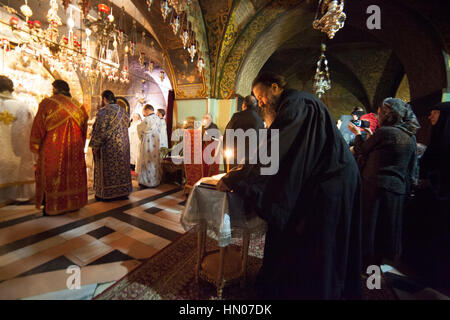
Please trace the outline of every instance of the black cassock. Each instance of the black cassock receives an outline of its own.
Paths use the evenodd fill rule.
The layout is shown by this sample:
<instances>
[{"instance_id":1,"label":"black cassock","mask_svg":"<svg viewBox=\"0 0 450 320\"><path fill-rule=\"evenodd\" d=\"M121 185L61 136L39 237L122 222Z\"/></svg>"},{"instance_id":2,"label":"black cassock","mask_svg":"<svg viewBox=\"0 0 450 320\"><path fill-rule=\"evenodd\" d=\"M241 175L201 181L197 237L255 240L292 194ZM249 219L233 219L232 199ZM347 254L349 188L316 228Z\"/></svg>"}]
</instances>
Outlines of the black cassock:
<instances>
[{"instance_id":1,"label":"black cassock","mask_svg":"<svg viewBox=\"0 0 450 320\"><path fill-rule=\"evenodd\" d=\"M253 210L268 223L265 246L263 265L258 277L257 285L263 298L272 299L359 299L361 294L361 240L360 179L357 165L347 145L325 105L313 95L303 92L288 90L283 92L276 107L277 116L269 129L279 129L279 171L274 175L260 175L260 165L241 166L231 171L223 178L225 183L243 198L247 211Z\"/></svg>"}]
</instances>

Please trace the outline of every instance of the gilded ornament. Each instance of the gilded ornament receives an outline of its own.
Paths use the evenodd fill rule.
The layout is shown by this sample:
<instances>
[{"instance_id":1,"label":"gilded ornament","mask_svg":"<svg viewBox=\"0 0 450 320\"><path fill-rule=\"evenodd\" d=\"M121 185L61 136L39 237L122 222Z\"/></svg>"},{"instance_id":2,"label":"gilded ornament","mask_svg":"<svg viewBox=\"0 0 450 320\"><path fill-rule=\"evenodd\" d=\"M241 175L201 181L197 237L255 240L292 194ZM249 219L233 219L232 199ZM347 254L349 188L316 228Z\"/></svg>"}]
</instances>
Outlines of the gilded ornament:
<instances>
[{"instance_id":1,"label":"gilded ornament","mask_svg":"<svg viewBox=\"0 0 450 320\"><path fill-rule=\"evenodd\" d=\"M12 115L12 114L7 111L2 111L4 112L0 112L0 122L2 122L6 125L8 125L12 123L12 122L16 120L16 117Z\"/></svg>"}]
</instances>

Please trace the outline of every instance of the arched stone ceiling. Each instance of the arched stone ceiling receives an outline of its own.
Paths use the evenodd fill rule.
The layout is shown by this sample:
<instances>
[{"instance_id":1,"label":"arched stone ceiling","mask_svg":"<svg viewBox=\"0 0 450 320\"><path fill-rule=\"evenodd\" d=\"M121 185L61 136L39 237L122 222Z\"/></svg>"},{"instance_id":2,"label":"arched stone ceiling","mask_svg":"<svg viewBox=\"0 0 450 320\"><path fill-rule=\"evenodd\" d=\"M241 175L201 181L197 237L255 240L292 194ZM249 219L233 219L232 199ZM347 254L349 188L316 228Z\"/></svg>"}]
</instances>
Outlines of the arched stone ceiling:
<instances>
[{"instance_id":1,"label":"arched stone ceiling","mask_svg":"<svg viewBox=\"0 0 450 320\"><path fill-rule=\"evenodd\" d=\"M274 72L278 73L282 70L281 74L286 78L287 82L291 87L305 91L312 92L312 82L315 72L317 60L320 54L320 46L318 45L315 47L310 47L294 48L277 50L275 54L267 61L261 70ZM370 100L365 87L361 81L349 67L344 63L340 61L341 57L328 53L327 58L329 63L332 82L332 86L338 83L356 98L364 106L370 106ZM298 87L300 81L302 85ZM308 87L304 86L308 83ZM286 67L287 63L290 66Z\"/></svg>"},{"instance_id":2,"label":"arched stone ceiling","mask_svg":"<svg viewBox=\"0 0 450 320\"><path fill-rule=\"evenodd\" d=\"M349 113L354 106L361 106L370 111L376 111L380 99L395 95L400 81L404 75L403 67L391 50L384 46L375 38L367 35L351 26L347 25L332 41L327 40L327 50L326 54L332 82L332 89L322 98L330 102L329 108L337 119L343 113ZM299 34L295 34L273 53L261 69L261 71L270 71L280 73L285 77L289 85L295 89L313 92L312 83L318 58L320 54L320 45L324 38L321 33L313 30L306 30Z\"/></svg>"},{"instance_id":3,"label":"arched stone ceiling","mask_svg":"<svg viewBox=\"0 0 450 320\"><path fill-rule=\"evenodd\" d=\"M419 98L440 90L441 89L447 87L443 56L442 56L443 44L430 22L417 12L405 6L405 1L361 0L355 5L350 4L347 8L348 16L347 23L372 35L378 39L388 47L393 49L396 55L402 63L408 78L411 92L412 99ZM370 5L376 5L380 6L382 15L382 25L380 30L368 30L366 27L366 19L368 15L363 10Z\"/></svg>"},{"instance_id":4,"label":"arched stone ceiling","mask_svg":"<svg viewBox=\"0 0 450 320\"><path fill-rule=\"evenodd\" d=\"M225 60L239 36L251 19L256 15L258 11L266 5L271 0L233 0L230 7L230 2L223 1L223 5L227 5L220 9L212 5L212 1L200 0L205 9L207 8L208 15L209 37L209 45L215 54L212 58L214 66L211 71L211 86L213 95L217 96L218 79ZM214 11L216 11L215 15L222 17L219 19L214 18ZM221 37L217 36L217 30L220 30Z\"/></svg>"},{"instance_id":5,"label":"arched stone ceiling","mask_svg":"<svg viewBox=\"0 0 450 320\"><path fill-rule=\"evenodd\" d=\"M396 93L395 92L395 97L399 98L405 101L410 101L410 93L408 80L406 76L407 75L404 75L402 81L401 81Z\"/></svg>"},{"instance_id":6,"label":"arched stone ceiling","mask_svg":"<svg viewBox=\"0 0 450 320\"><path fill-rule=\"evenodd\" d=\"M444 0L429 0L425 1L421 0L391 0L413 11L417 14L419 14L427 19L429 23L434 27L433 37L439 37L441 41L444 44L446 53L450 53L450 22L448 16L449 11L450 13L450 1Z\"/></svg>"},{"instance_id":7,"label":"arched stone ceiling","mask_svg":"<svg viewBox=\"0 0 450 320\"><path fill-rule=\"evenodd\" d=\"M405 77L404 69L400 61L393 52L391 53L388 60L384 66L384 69L378 81L378 84L376 88L372 102L372 110L375 111L377 107L381 105L383 101L386 97L395 97L398 90L402 81ZM409 99L405 101L409 102Z\"/></svg>"},{"instance_id":8,"label":"arched stone ceiling","mask_svg":"<svg viewBox=\"0 0 450 320\"><path fill-rule=\"evenodd\" d=\"M174 35L168 22L162 19L159 0L153 1L150 13L144 0L110 0L119 7L126 3L129 8L128 13L142 25L155 39L155 50L161 52L158 63L167 71L177 98L185 98L212 97L227 98L236 93L248 93L248 86L254 76L254 70L262 67L274 52L281 47L286 40L295 35L301 38L306 31L321 33L312 29L312 21L319 0L192 0L189 19L196 34L202 56L208 66L202 75L196 71L196 59L191 63L182 47L180 37ZM450 75L446 73L442 51L450 49L450 21L447 16L450 11L450 1L428 0L354 0L345 2L345 10L347 17L344 29L338 32L334 40L328 41L330 45L338 39L343 30L352 27L377 40L393 51L403 66L408 78L413 99L418 99L450 86L447 80ZM382 30L368 30L366 26L366 7L374 4L380 6L382 15ZM48 2L39 2L40 10L48 11ZM259 67L253 69L249 67L253 63ZM98 1L91 1L96 5Z\"/></svg>"},{"instance_id":9,"label":"arched stone ceiling","mask_svg":"<svg viewBox=\"0 0 450 320\"><path fill-rule=\"evenodd\" d=\"M248 83L248 80L241 81L240 76L247 77L247 70L242 68L243 64L247 66L255 66L254 69L261 68L273 52L297 30L302 28L302 23L299 24L299 18L304 15L309 16L313 16L312 10L307 10L305 6L301 5L297 7L298 1L279 0L270 2L263 9L259 10L257 15L247 24L243 31L234 44L232 49L226 58L223 67L220 72L219 84L217 94L219 98L230 98L236 92L240 93L240 89L235 90L235 83ZM273 20L277 23L272 24Z\"/></svg>"},{"instance_id":10,"label":"arched stone ceiling","mask_svg":"<svg viewBox=\"0 0 450 320\"><path fill-rule=\"evenodd\" d=\"M239 69L235 71L236 77L236 83L235 92L243 96L248 95L251 91L251 83L256 76L273 53L289 39L301 32L301 30L307 30L311 27L310 20L311 22L314 14L310 11L306 11L303 7L299 7L286 13L277 19L276 23L272 24L267 28L248 52ZM243 57L238 56L239 52L231 52L230 61L242 59ZM313 39L304 39L308 42L318 42Z\"/></svg>"},{"instance_id":11,"label":"arched stone ceiling","mask_svg":"<svg viewBox=\"0 0 450 320\"><path fill-rule=\"evenodd\" d=\"M444 59L442 53L443 46L442 39L428 20L415 11L403 5L403 1L388 1L382 0L372 1L364 0L355 2L346 2L347 21L343 30L349 27L360 30L370 38L374 38L388 49L392 49L395 55L403 66L409 81L412 99L419 98L447 87ZM314 31L311 26L312 18L303 17L299 11L299 7L289 12L277 15L272 10L272 15L264 15L264 9L260 10L256 17L252 18L248 28L241 33L225 61L224 67L220 70L221 76L218 89L219 97L224 98L229 97L235 92L239 94L248 94L251 81L271 55L287 39L286 34L294 35L306 30ZM368 6L376 3L382 10L382 30L368 30L366 26L366 20L368 16L365 11ZM263 15L266 19L265 28L261 26L259 32L251 34L254 28L250 27ZM332 44L342 31L341 29L334 40L329 40L328 43ZM304 14L308 14L307 10Z\"/></svg>"}]
</instances>

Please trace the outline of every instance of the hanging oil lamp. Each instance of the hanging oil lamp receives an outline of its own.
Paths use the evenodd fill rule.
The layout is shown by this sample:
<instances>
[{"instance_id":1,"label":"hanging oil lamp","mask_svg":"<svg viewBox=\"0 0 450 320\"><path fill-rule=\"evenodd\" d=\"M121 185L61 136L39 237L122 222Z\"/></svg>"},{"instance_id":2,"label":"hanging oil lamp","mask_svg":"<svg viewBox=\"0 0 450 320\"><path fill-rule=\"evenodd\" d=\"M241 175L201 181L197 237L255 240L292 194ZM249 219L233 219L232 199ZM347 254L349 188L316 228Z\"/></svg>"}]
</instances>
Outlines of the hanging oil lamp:
<instances>
[{"instance_id":1,"label":"hanging oil lamp","mask_svg":"<svg viewBox=\"0 0 450 320\"><path fill-rule=\"evenodd\" d=\"M194 42L193 41L188 49L188 53L189 52L191 58L191 62L195 61L194 60L195 55L197 51L196 48L196 46Z\"/></svg>"},{"instance_id":2,"label":"hanging oil lamp","mask_svg":"<svg viewBox=\"0 0 450 320\"><path fill-rule=\"evenodd\" d=\"M181 37L183 45L183 49L186 49L187 45L189 41L189 33L187 29L185 29L182 34Z\"/></svg>"},{"instance_id":3,"label":"hanging oil lamp","mask_svg":"<svg viewBox=\"0 0 450 320\"><path fill-rule=\"evenodd\" d=\"M172 29L175 35L177 34L180 28L180 21L179 16L176 16L174 19L173 23L172 24Z\"/></svg>"},{"instance_id":4,"label":"hanging oil lamp","mask_svg":"<svg viewBox=\"0 0 450 320\"><path fill-rule=\"evenodd\" d=\"M161 12L165 22L168 16L172 10L172 7L171 9L167 0L163 0L162 2L161 0Z\"/></svg>"},{"instance_id":5,"label":"hanging oil lamp","mask_svg":"<svg viewBox=\"0 0 450 320\"><path fill-rule=\"evenodd\" d=\"M199 58L197 64L198 71L201 73L205 66L205 64L203 58Z\"/></svg>"}]
</instances>

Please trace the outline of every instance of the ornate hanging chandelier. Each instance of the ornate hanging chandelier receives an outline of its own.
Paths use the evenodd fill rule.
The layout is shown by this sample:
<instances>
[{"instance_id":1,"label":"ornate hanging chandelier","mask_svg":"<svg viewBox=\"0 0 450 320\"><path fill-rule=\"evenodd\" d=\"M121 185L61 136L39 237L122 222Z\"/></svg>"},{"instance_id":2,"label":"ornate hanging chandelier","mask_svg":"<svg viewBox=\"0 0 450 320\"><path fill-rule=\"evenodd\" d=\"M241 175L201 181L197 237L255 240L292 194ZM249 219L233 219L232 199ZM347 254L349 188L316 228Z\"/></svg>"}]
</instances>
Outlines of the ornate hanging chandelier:
<instances>
[{"instance_id":1,"label":"ornate hanging chandelier","mask_svg":"<svg viewBox=\"0 0 450 320\"><path fill-rule=\"evenodd\" d=\"M33 14L27 4L28 0L22 0L25 4L20 8L27 21L24 26L17 17L11 16L9 20L9 24L20 40L18 45L13 45L16 49L15 54L21 55L21 62L25 65L30 59L34 59L40 63L46 62L50 71L68 71L73 72L77 70L84 76L93 79L99 77L115 82L128 83L130 79L129 66L129 54L138 55L136 22L133 18L133 25L130 37L126 36L123 29L125 23L123 7L119 20L115 19L112 8L104 4L98 4L98 17L93 17L87 13L90 6L89 0L77 0L78 5L72 4L68 1L63 1L64 7L67 13L66 31L62 35L60 28L63 24L61 18L58 14L59 9L58 0L49 0L50 7L47 14L48 26L44 29L39 21L33 21L29 19ZM172 31L177 35L184 22L183 15L175 15L175 9L171 7L169 11L174 13L170 18ZM155 63L145 58L145 53L141 52L139 61L143 67L151 73L155 67ZM196 44L193 35L187 32L187 44L193 42L189 49L192 60L197 53ZM0 54L7 55L9 50L9 41L0 44ZM80 12L81 18L81 26L77 25L78 18L73 10ZM119 58L119 49L124 50L123 65ZM165 73L161 72L159 76L162 82L165 78ZM81 41L77 41L77 36L81 34ZM143 44L146 36L144 33L142 39ZM171 5L172 1L166 1L167 5ZM185 9L186 1L184 5L178 8ZM147 1L149 7L153 1Z\"/></svg>"},{"instance_id":2,"label":"ornate hanging chandelier","mask_svg":"<svg viewBox=\"0 0 450 320\"><path fill-rule=\"evenodd\" d=\"M98 17L96 20L92 21L86 18L85 18L83 22L86 27L92 30L92 31L102 45L105 45L107 41L111 39L112 35L116 33L116 25L114 22L115 18L112 14L112 8L111 8L104 4L98 4Z\"/></svg>"},{"instance_id":3,"label":"ornate hanging chandelier","mask_svg":"<svg viewBox=\"0 0 450 320\"><path fill-rule=\"evenodd\" d=\"M317 63L316 73L314 77L313 89L315 90L316 95L320 98L325 92L331 88L331 83L328 66L328 62L325 55L326 45L322 43L321 48L321 54L319 59Z\"/></svg>"},{"instance_id":4,"label":"ornate hanging chandelier","mask_svg":"<svg viewBox=\"0 0 450 320\"><path fill-rule=\"evenodd\" d=\"M97 68L97 72L102 78L106 78L111 81L115 81L119 80L118 74L119 64L119 59L117 49L117 42L114 38L114 42L108 41L106 46L103 46L100 48L98 60L102 63L98 63Z\"/></svg>"},{"instance_id":5,"label":"ornate hanging chandelier","mask_svg":"<svg viewBox=\"0 0 450 320\"><path fill-rule=\"evenodd\" d=\"M315 19L313 22L313 28L328 34L329 39L333 39L337 31L343 28L346 17L346 15L343 10L344 10L344 0L320 0L318 8ZM322 16L319 19L319 10Z\"/></svg>"},{"instance_id":6,"label":"ornate hanging chandelier","mask_svg":"<svg viewBox=\"0 0 450 320\"><path fill-rule=\"evenodd\" d=\"M50 10L48 11L47 18L49 24L48 28L46 32L46 40L47 38L50 42L57 43L59 34L58 27L62 25L62 23L61 19L58 15L58 5L56 1L57 0L50 0ZM52 47L52 44L50 44L50 47Z\"/></svg>"}]
</instances>

